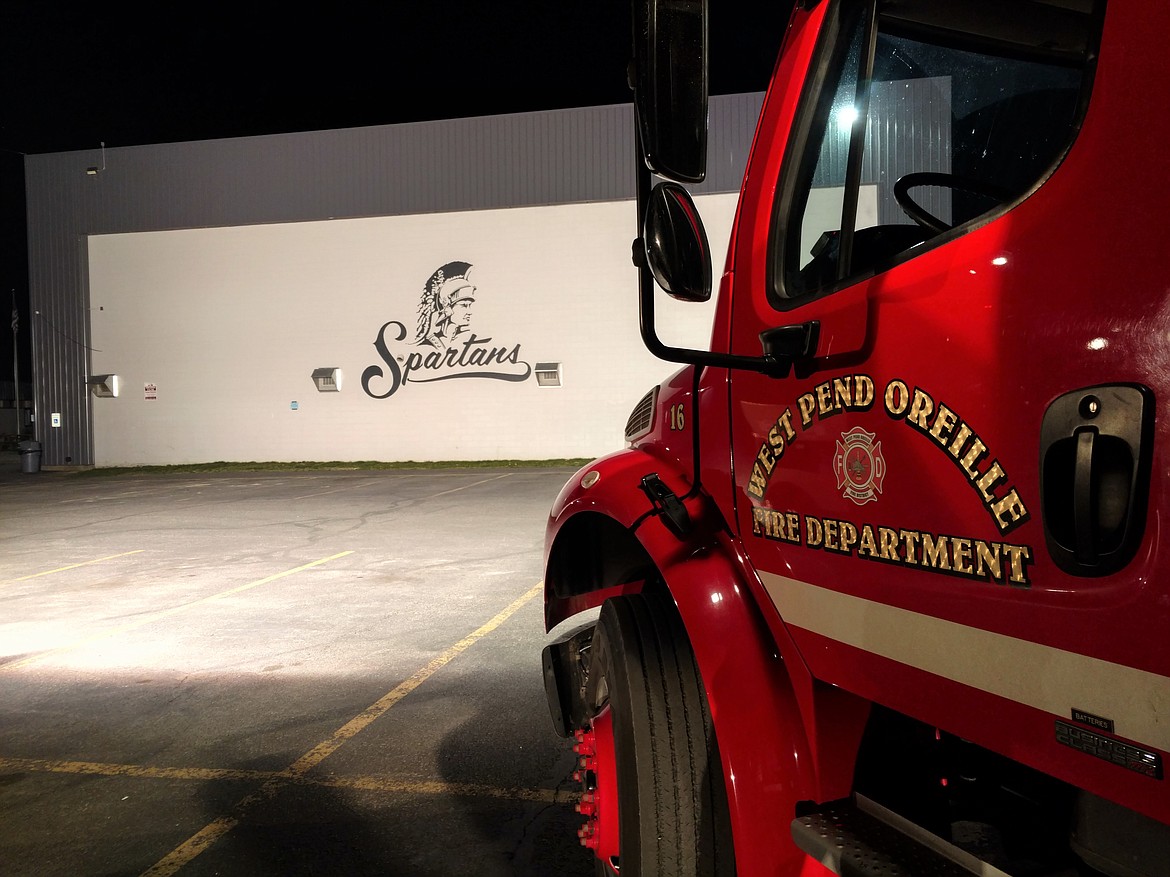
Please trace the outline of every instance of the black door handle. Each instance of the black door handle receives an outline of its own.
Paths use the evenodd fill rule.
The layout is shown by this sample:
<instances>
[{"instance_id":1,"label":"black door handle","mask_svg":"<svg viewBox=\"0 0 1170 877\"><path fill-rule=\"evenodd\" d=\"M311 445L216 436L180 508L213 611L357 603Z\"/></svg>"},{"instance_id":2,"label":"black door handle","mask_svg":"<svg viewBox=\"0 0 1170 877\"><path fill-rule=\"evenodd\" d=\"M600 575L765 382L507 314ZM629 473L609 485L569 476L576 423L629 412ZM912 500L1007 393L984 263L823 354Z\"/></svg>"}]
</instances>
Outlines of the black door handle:
<instances>
[{"instance_id":1,"label":"black door handle","mask_svg":"<svg viewBox=\"0 0 1170 877\"><path fill-rule=\"evenodd\" d=\"M810 359L815 356L819 337L820 321L813 320L804 323L780 326L759 333L765 359L773 364L768 373L774 377L787 377L793 364Z\"/></svg>"},{"instance_id":2,"label":"black door handle","mask_svg":"<svg viewBox=\"0 0 1170 877\"><path fill-rule=\"evenodd\" d=\"M1149 389L1135 384L1095 386L1062 395L1048 407L1041 429L1040 479L1045 537L1050 554L1061 569L1077 576L1105 576L1123 567L1135 555L1144 527L1152 449L1153 397Z\"/></svg>"},{"instance_id":3,"label":"black door handle","mask_svg":"<svg viewBox=\"0 0 1170 877\"><path fill-rule=\"evenodd\" d=\"M1092 477L1094 444L1097 433L1094 428L1085 428L1076 433L1076 454L1073 487L1073 512L1075 537L1075 553L1079 563L1089 565L1095 564L1097 559L1095 544L1093 520L1093 481Z\"/></svg>"}]
</instances>

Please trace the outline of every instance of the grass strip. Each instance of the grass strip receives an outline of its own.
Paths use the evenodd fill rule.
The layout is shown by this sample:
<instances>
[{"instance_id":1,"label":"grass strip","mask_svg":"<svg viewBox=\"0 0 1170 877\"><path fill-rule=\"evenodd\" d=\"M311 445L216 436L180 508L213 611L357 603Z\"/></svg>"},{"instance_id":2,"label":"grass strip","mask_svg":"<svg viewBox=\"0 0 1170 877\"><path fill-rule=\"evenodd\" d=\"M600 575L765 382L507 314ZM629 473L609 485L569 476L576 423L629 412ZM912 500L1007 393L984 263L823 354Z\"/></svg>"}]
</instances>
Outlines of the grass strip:
<instances>
[{"instance_id":1,"label":"grass strip","mask_svg":"<svg viewBox=\"0 0 1170 877\"><path fill-rule=\"evenodd\" d=\"M311 461L285 462L216 462L154 466L108 467L81 469L71 474L77 477L100 477L133 474L170 474L236 472L327 471L366 471L412 469L456 469L580 467L591 461L587 458L573 459L523 460L444 461Z\"/></svg>"}]
</instances>

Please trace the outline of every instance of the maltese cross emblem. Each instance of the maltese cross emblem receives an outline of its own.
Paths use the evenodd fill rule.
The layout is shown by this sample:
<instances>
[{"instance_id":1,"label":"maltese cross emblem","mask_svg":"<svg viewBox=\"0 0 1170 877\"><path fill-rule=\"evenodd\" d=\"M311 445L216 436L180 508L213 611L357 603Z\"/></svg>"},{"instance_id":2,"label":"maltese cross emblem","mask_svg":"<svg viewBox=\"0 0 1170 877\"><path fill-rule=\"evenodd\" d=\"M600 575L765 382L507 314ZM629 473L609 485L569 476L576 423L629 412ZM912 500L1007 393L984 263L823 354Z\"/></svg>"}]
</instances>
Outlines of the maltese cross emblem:
<instances>
[{"instance_id":1,"label":"maltese cross emblem","mask_svg":"<svg viewBox=\"0 0 1170 877\"><path fill-rule=\"evenodd\" d=\"M876 494L880 494L886 471L886 465L881 449L881 441L875 442L876 434L867 432L859 426L841 434L841 439L837 441L833 467L837 477L837 488L843 490L843 496L860 506L877 500Z\"/></svg>"}]
</instances>

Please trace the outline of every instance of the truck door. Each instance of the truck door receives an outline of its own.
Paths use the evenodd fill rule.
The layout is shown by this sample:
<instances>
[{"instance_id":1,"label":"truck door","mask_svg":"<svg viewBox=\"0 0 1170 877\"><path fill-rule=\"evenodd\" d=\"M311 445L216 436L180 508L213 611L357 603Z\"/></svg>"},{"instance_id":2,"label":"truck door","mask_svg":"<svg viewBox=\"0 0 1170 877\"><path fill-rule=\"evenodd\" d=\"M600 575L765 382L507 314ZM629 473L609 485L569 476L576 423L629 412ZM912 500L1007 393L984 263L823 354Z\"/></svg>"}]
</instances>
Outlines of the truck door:
<instances>
[{"instance_id":1,"label":"truck door","mask_svg":"<svg viewBox=\"0 0 1170 877\"><path fill-rule=\"evenodd\" d=\"M774 87L766 103L745 186L731 268L731 352L770 350L795 359L787 376L732 373L731 413L738 528L768 596L815 676L1156 817L1170 819L1161 774L1170 740L1165 552L1156 535L1167 504L1162 474L1167 470L1165 424L1155 429L1154 402L1168 398L1168 280L1148 212L1170 203L1167 174L1147 172L1162 143L1140 121L1157 46L1142 35L1168 32L1165 8L1121 3L963 0L833 0L796 12Z\"/></svg>"}]
</instances>

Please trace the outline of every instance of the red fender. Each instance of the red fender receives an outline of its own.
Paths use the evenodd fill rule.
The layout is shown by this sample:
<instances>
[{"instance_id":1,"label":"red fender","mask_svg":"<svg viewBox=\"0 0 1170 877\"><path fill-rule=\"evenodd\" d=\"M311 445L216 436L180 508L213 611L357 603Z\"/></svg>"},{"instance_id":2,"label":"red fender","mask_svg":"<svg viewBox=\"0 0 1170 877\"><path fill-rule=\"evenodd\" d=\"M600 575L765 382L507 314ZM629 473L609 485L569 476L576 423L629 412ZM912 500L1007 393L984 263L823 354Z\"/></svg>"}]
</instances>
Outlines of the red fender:
<instances>
[{"instance_id":1,"label":"red fender","mask_svg":"<svg viewBox=\"0 0 1170 877\"><path fill-rule=\"evenodd\" d=\"M546 625L548 629L615 594L640 590L650 561L673 596L693 645L713 716L728 792L738 871L742 874L800 874L807 860L789 839L788 825L799 801L818 799L818 782L793 678L796 674L811 693L811 679L795 650L780 649L754 598L750 572L714 505L701 494L685 500L694 528L684 541L671 533L640 488L642 477L655 472L681 498L691 489L688 478L669 463L635 448L604 457L578 471L565 486L552 509L546 537Z\"/></svg>"}]
</instances>

